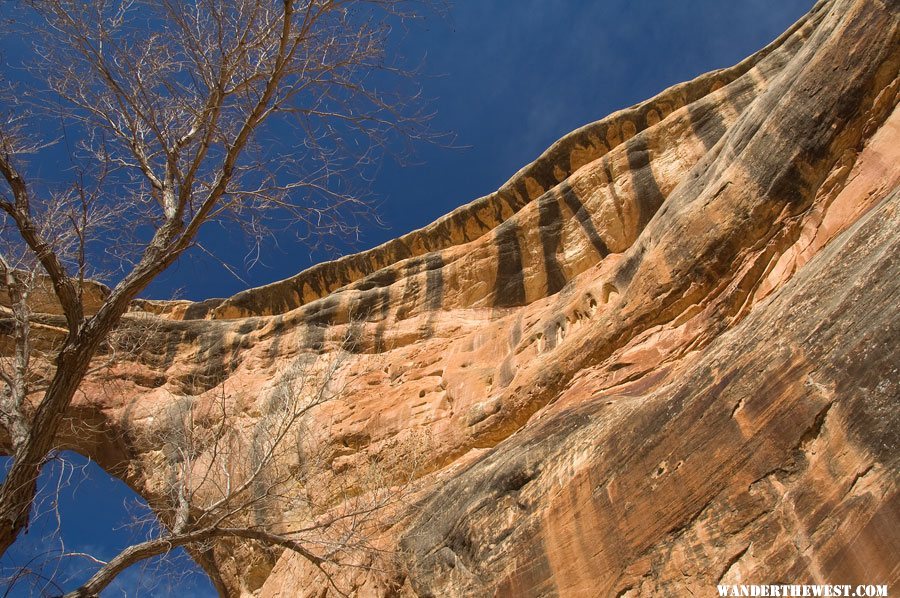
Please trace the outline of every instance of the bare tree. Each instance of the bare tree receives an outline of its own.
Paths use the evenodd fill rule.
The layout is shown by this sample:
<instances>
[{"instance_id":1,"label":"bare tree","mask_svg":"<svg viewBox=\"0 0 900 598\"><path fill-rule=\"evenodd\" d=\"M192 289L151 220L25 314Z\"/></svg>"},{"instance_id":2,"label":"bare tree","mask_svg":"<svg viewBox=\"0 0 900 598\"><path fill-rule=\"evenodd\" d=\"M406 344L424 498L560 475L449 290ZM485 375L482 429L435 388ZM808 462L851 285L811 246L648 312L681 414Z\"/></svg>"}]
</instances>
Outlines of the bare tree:
<instances>
[{"instance_id":1,"label":"bare tree","mask_svg":"<svg viewBox=\"0 0 900 598\"><path fill-rule=\"evenodd\" d=\"M80 560L79 570L96 569L90 578L66 597L97 596L123 572L143 560L166 555L179 546L198 556L214 555L217 544L237 541L279 551L290 550L310 562L338 595L346 595L338 573L349 567L388 571L392 553L376 545L379 530L407 497L425 451L419 437L394 450L405 455L403 467L391 466L389 474L380 464L365 460L336 474L334 467L335 451L330 439L315 432L315 411L348 394L350 381L341 371L348 352L340 348L324 355L304 353L280 372L267 394L260 417L252 421L239 417L234 402L240 399L221 386L203 397L176 397L159 407L152 419L156 424L144 431L138 445L159 448L166 458L154 474L163 502L157 501L155 511L138 511L132 524L146 536L107 561L87 553L66 551L65 544L35 556L30 566L14 567L5 582L11 587L27 583L41 590L52 589L62 595L67 581L59 564L65 560ZM213 574L213 581L225 595L229 588ZM63 486L66 469L62 468L56 486ZM55 503L48 508L58 518Z\"/></svg>"},{"instance_id":2,"label":"bare tree","mask_svg":"<svg viewBox=\"0 0 900 598\"><path fill-rule=\"evenodd\" d=\"M0 556L28 524L38 477L76 390L134 299L156 277L194 245L204 224L231 219L258 240L281 221L289 222L310 241L324 233L354 233L353 215L365 206L352 181L393 141L420 138L427 115L408 107L409 93L385 92L384 77L406 77L384 51L391 27L414 14L404 0L96 0L40 0L23 9L17 24L36 42L27 77L6 89L0 109L0 173L6 186L0 192L3 289L3 388L0 403L3 448L13 459L0 491ZM167 535L133 548L105 566L79 595L91 595L126 564L176 545L203 542L224 535L244 537L294 550L318 564L322 559L288 536L234 523L235 501L242 502L268 465L244 478L210 474L230 450L228 430L216 427L209 438L188 437L180 447L177 510L170 515ZM63 138L70 155L69 180L55 186L29 174L28 156ZM35 316L37 296L52 296L56 314ZM212 449L209 472L198 474L192 459ZM106 272L111 288L92 292L88 278ZM59 139L46 139L46 120L60 121ZM36 358L41 362L41 376L31 376ZM196 417L192 407L182 417Z\"/></svg>"},{"instance_id":3,"label":"bare tree","mask_svg":"<svg viewBox=\"0 0 900 598\"><path fill-rule=\"evenodd\" d=\"M333 469L333 449L327 439L317 437L308 424L312 412L348 392L340 372L346 353L341 349L332 355L302 355L281 373L268 395L261 418L250 427L236 418L231 397L222 390L206 401L182 397L165 406L157 427L148 432L147 446L165 447L166 461L164 484L168 507L156 512L163 525L150 525L154 532L149 539L131 546L103 565L83 586L66 595L70 597L95 596L126 569L141 560L167 553L177 546L189 547L196 554L211 550L213 540L240 540L295 552L316 567L337 594L345 594L333 577L339 569L377 560L381 552L372 542L387 510L406 499L407 489L418 470L423 447L412 444L404 450L409 457L403 471L393 470L389 477L375 464L369 462L335 476Z\"/></svg>"}]
</instances>

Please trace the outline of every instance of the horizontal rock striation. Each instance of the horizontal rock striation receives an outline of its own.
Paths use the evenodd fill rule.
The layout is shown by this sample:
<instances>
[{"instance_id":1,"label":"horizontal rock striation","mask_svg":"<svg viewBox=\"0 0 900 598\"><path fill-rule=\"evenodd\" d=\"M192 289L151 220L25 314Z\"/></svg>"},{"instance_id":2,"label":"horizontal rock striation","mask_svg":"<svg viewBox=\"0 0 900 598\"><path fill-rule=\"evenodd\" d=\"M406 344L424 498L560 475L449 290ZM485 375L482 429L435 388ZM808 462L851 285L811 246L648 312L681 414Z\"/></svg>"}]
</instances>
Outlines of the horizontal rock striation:
<instances>
[{"instance_id":1,"label":"horizontal rock striation","mask_svg":"<svg viewBox=\"0 0 900 598\"><path fill-rule=\"evenodd\" d=\"M89 381L73 409L96 426L60 440L118 474L160 509L173 499L159 490L159 447L149 440L166 412L184 402L213 402L224 390L247 438L266 423L266 404L292 364L301 359L324 362L344 347L350 353L340 366L346 390L311 417L336 449L324 477L370 461L399 467L416 438L427 437L414 497L380 532L383 545L396 555L390 569L344 571L339 575L360 595L479 596L627 596L710 595L717 583L900 583L900 502L898 496L900 285L900 114L896 110L900 77L900 11L895 1L825 0L771 45L732 68L712 72L567 135L497 191L397 240L220 301L136 303L124 326L144 326L146 339L135 359ZM222 543L200 557L223 592L264 596L321 595L330 587L316 569L292 553L264 557Z\"/></svg>"}]
</instances>

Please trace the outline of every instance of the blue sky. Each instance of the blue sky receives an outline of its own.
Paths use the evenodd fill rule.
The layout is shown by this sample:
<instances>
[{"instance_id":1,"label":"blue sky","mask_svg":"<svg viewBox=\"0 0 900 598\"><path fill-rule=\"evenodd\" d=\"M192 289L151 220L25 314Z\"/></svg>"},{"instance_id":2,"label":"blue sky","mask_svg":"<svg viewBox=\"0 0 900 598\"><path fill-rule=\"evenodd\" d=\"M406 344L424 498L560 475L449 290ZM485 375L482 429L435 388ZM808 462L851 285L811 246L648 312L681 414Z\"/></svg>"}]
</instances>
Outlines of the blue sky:
<instances>
[{"instance_id":1,"label":"blue sky","mask_svg":"<svg viewBox=\"0 0 900 598\"><path fill-rule=\"evenodd\" d=\"M404 166L386 160L372 188L386 227L370 226L356 248L362 250L424 225L464 203L492 191L565 133L706 71L732 65L771 41L812 6L811 0L689 0L684 2L609 0L457 0L448 17L428 17L397 41L398 50L413 64L425 59L424 89L437 113L433 127L456 134L456 148L419 146L416 164ZM19 564L64 542L68 550L93 551L99 558L109 558L139 535L125 525L130 519L124 505L136 505L137 498L124 485L76 456L68 457L81 467L65 471L69 482L58 495L63 523L56 534L57 521L50 514L39 517L0 565ZM196 255L179 262L150 288L145 295L165 299L177 291L181 297L196 299L230 295L246 287L213 260ZM190 570L186 560L174 560L131 572L104 596L215 595L200 573L168 582L166 572ZM262 264L240 274L253 287L292 275L321 258L284 236L277 247L268 247ZM246 250L239 241L206 233L206 246L239 269ZM73 582L88 574L87 562L68 560L60 565ZM60 466L56 464L43 479L49 487L59 478ZM8 595L29 596L31 586L19 585Z\"/></svg>"},{"instance_id":2,"label":"blue sky","mask_svg":"<svg viewBox=\"0 0 900 598\"><path fill-rule=\"evenodd\" d=\"M423 88L437 114L433 129L455 133L455 149L437 146L419 146L415 165L403 166L387 159L371 189L386 227L370 226L355 249L366 249L424 225L468 201L494 191L516 171L569 131L650 97L669 86L693 78L706 71L734 64L774 39L812 6L811 0L690 0L682 2L667 0L456 0L449 17L431 16L408 31L398 43L399 51L411 65L425 60ZM237 269L251 287L288 277L328 256L313 255L285 234L265 251L263 262L247 272L239 267L249 247L212 231L203 242ZM175 291L182 298L227 297L247 287L228 273L218 262L199 254L174 266L145 293L152 298L169 298Z\"/></svg>"}]
</instances>

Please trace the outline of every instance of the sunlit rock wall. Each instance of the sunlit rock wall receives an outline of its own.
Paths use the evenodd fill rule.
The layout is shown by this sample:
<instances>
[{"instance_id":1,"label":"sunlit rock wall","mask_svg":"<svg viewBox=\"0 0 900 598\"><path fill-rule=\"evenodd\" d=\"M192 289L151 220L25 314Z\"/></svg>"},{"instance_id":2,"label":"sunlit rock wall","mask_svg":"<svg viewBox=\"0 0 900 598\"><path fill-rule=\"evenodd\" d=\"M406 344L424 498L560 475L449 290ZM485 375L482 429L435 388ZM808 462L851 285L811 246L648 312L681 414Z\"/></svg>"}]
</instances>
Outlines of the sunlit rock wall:
<instances>
[{"instance_id":1,"label":"sunlit rock wall","mask_svg":"<svg viewBox=\"0 0 900 598\"><path fill-rule=\"evenodd\" d=\"M214 401L224 387L247 435L264 423L265 402L291 363L304 356L325 360L343 346L351 352L340 368L347 390L314 415L334 447L333 474L366 461L401 464L412 446L427 453L411 499L382 531L381 543L394 555L390 571L347 570L342 581L360 595L478 596L710 596L716 583L887 583L900 588L900 504L898 500L900 231L900 115L896 111L900 57L897 2L872 0L823 1L770 46L732 68L712 72L569 134L495 192L392 242L225 300L137 303L130 318L154 325L139 358L88 384L73 410L96 425L64 440L124 478L156 505L163 505L155 465L163 448L146 440L167 408L180 400ZM223 545L204 555L204 565L228 592L271 596L320 595L331 590L316 570L292 553L266 555Z\"/></svg>"}]
</instances>

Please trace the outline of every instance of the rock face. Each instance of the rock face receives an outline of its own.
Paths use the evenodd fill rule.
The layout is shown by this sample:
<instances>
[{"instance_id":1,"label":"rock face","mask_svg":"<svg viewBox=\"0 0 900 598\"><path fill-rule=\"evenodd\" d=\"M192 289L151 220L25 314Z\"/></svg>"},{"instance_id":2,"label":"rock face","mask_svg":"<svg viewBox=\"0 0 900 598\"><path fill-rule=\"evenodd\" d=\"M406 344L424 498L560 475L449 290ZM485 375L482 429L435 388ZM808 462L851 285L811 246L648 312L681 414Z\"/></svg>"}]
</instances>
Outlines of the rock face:
<instances>
[{"instance_id":1,"label":"rock face","mask_svg":"<svg viewBox=\"0 0 900 598\"><path fill-rule=\"evenodd\" d=\"M495 193L475 201L428 226L370 251L312 268L290 279L217 301L137 303L130 318L153 321L152 339L137 359L113 371L116 393L104 391L109 380L91 379L73 410L98 425L62 440L115 472L157 506L169 500L154 483L159 447L147 440L160 412L178 401L208 401L226 387L247 434L264 422L264 403L290 363L303 356L324 359L348 342L352 352L340 368L353 385L313 417L336 448L333 470L361 462L401 463L412 438L427 436L426 465L418 472L414 496L381 531L383 545L395 554L390 570L347 572L348 581L359 595L480 596L711 596L717 583L877 583L900 589L900 408L900 168L900 78L900 8L895 0L825 0L771 45L732 68L712 72L565 136ZM223 591L264 596L322 595L330 587L307 562L290 552L268 561L222 544L202 557Z\"/></svg>"}]
</instances>

